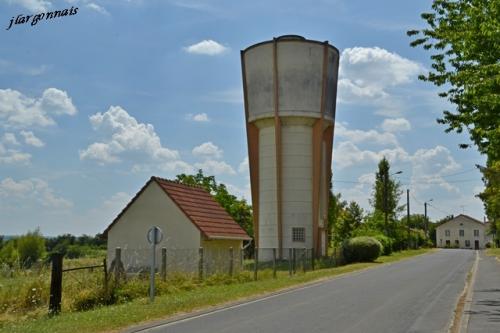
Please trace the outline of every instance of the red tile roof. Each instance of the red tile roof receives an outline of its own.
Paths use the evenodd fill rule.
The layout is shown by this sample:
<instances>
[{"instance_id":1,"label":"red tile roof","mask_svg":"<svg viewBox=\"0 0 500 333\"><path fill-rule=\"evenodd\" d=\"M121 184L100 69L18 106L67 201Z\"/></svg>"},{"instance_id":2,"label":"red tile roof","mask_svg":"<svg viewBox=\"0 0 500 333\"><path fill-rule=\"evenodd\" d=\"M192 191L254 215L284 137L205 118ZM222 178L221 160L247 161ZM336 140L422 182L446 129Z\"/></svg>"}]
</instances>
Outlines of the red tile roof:
<instances>
[{"instance_id":1,"label":"red tile roof","mask_svg":"<svg viewBox=\"0 0 500 333\"><path fill-rule=\"evenodd\" d=\"M202 233L206 237L210 239L239 239L248 240L252 239L248 235L232 218L218 202L204 189L200 187L187 185L157 177L151 177L151 178L104 232L106 234L128 208L149 184L153 181L157 183L187 217Z\"/></svg>"}]
</instances>

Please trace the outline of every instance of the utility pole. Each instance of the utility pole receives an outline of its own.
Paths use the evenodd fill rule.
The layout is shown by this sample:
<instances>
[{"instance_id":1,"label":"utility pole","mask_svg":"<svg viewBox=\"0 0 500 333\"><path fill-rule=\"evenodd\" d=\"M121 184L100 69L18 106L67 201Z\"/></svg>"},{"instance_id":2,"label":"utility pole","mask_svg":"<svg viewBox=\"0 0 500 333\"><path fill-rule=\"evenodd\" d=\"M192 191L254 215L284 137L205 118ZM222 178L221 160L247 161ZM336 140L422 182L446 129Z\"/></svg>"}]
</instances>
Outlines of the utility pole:
<instances>
[{"instance_id":1,"label":"utility pole","mask_svg":"<svg viewBox=\"0 0 500 333\"><path fill-rule=\"evenodd\" d=\"M429 236L428 231L429 227L428 224L429 222L427 216L427 203L433 201L432 197L430 200L424 202L424 206L425 226L425 233L428 240Z\"/></svg>"},{"instance_id":2,"label":"utility pole","mask_svg":"<svg viewBox=\"0 0 500 333\"><path fill-rule=\"evenodd\" d=\"M412 247L411 246L411 240L410 223L410 204L409 195L410 191L411 190L407 189L407 220L408 244L408 248Z\"/></svg>"}]
</instances>

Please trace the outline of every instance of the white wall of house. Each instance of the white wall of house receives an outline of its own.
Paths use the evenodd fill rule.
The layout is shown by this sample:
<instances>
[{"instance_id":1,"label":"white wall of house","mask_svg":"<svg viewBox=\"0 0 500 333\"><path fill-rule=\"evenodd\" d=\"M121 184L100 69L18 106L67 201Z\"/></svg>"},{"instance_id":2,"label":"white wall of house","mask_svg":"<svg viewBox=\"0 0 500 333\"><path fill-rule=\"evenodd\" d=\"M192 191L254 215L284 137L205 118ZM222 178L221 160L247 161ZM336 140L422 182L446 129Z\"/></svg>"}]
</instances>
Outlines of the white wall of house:
<instances>
[{"instance_id":1,"label":"white wall of house","mask_svg":"<svg viewBox=\"0 0 500 333\"><path fill-rule=\"evenodd\" d=\"M489 239L486 233L486 229L484 224L473 221L464 216L458 216L453 219L441 225L436 228L436 241L437 247L448 247L457 247L467 249L475 249L475 242L477 241L480 249L484 249Z\"/></svg>"},{"instance_id":2,"label":"white wall of house","mask_svg":"<svg viewBox=\"0 0 500 333\"><path fill-rule=\"evenodd\" d=\"M148 242L146 236L149 229L153 226L159 226L165 234L161 243L157 245L157 268L160 264L161 248L165 247L177 255L175 259L184 258L186 263L189 257L197 258L198 254L197 250L200 246L201 240L200 232L171 199L167 195L155 181L150 183L108 232L107 255L108 265L110 265L115 256L115 248L119 246L122 250L122 261L126 269L145 267L149 266L150 260L151 246Z\"/></svg>"}]
</instances>

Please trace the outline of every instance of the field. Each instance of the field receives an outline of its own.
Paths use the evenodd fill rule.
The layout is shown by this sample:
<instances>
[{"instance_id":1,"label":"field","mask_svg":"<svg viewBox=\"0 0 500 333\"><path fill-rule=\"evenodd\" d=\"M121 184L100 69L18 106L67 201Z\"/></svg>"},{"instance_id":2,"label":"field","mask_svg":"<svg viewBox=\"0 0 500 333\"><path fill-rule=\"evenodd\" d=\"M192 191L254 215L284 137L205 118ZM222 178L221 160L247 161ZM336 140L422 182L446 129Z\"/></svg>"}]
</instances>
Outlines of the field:
<instances>
[{"instance_id":1,"label":"field","mask_svg":"<svg viewBox=\"0 0 500 333\"><path fill-rule=\"evenodd\" d=\"M148 279L139 277L129 279L116 287L112 282L105 291L102 270L69 272L64 273L62 311L61 315L50 318L47 313L50 278L49 266L42 266L26 271L8 271L4 269L0 278L0 332L63 332L74 331L97 332L113 330L146 321L239 299L277 290L312 281L399 260L416 255L425 253L430 250L422 250L404 251L381 257L374 263L360 263L331 268L324 268L304 273L299 269L294 277L289 277L287 270L279 271L275 280L272 270L266 267L258 273L258 281L253 281L253 272L249 271L240 272L231 277L223 274L213 275L201 280L196 277L183 274L171 274L166 281L157 280L157 297L154 304L150 304L147 297ZM65 260L65 268L98 264L102 263L102 259L81 259Z\"/></svg>"}]
</instances>

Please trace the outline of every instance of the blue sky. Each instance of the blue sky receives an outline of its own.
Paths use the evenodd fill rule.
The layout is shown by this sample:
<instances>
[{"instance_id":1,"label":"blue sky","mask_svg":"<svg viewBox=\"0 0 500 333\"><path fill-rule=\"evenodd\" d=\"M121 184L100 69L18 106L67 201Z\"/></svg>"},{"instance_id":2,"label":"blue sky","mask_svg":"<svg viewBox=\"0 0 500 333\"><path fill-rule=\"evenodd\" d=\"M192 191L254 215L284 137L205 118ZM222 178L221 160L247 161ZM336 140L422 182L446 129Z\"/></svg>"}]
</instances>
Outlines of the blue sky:
<instances>
[{"instance_id":1,"label":"blue sky","mask_svg":"<svg viewBox=\"0 0 500 333\"><path fill-rule=\"evenodd\" d=\"M444 134L444 127L435 122L444 108L454 109L438 96L435 87L417 80L418 75L430 67L428 52L411 48L405 30L424 26L419 14L430 9L431 1L362 1L358 0L286 1L174 1L0 0L0 198L0 234L20 234L39 226L43 234L80 233L94 234L103 230L152 174L172 179L176 174L201 168L229 186L233 193L250 198L239 51L255 43L285 34L299 34L310 39L327 40L342 52L333 157L334 191L370 210L368 202L377 162L383 156L389 157L394 171L403 170L399 177L404 189L410 188L412 213L423 213L423 202L432 198L429 214L432 219L463 212L479 219L484 218L482 204L475 196L483 187L475 165L485 159L473 150L460 150L457 144L468 141L466 135ZM19 24L6 31L12 17L65 9L78 6L77 15L38 21L37 25Z\"/></svg>"}]
</instances>

